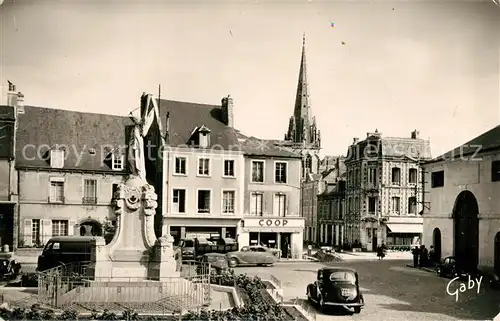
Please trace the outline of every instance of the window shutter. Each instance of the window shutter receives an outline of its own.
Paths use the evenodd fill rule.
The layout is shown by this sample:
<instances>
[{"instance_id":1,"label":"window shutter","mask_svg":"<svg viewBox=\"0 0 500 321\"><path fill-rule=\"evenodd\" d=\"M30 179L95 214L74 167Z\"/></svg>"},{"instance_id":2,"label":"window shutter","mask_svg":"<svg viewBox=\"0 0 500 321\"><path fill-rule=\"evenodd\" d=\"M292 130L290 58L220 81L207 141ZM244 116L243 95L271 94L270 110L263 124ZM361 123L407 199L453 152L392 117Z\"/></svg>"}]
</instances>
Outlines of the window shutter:
<instances>
[{"instance_id":1,"label":"window shutter","mask_svg":"<svg viewBox=\"0 0 500 321\"><path fill-rule=\"evenodd\" d=\"M76 221L74 220L69 220L68 225L68 236L77 235L79 234L75 231L76 229Z\"/></svg>"},{"instance_id":2,"label":"window shutter","mask_svg":"<svg viewBox=\"0 0 500 321\"><path fill-rule=\"evenodd\" d=\"M279 199L278 194L274 194L273 197L273 206L272 210L273 216L279 216Z\"/></svg>"},{"instance_id":3,"label":"window shutter","mask_svg":"<svg viewBox=\"0 0 500 321\"><path fill-rule=\"evenodd\" d=\"M289 193L286 193L285 196L285 211L284 215L285 217L289 215Z\"/></svg>"},{"instance_id":4,"label":"window shutter","mask_svg":"<svg viewBox=\"0 0 500 321\"><path fill-rule=\"evenodd\" d=\"M32 246L33 242L32 231L32 220L30 219L24 219L23 240L24 246Z\"/></svg>"},{"instance_id":5,"label":"window shutter","mask_svg":"<svg viewBox=\"0 0 500 321\"><path fill-rule=\"evenodd\" d=\"M270 200L272 202L273 200L269 198L273 197L273 195L271 194L263 193L262 196L262 209L261 207L262 214L263 216L267 214L268 212L272 213L272 205L269 205ZM269 207L271 207L271 211L268 210Z\"/></svg>"},{"instance_id":6,"label":"window shutter","mask_svg":"<svg viewBox=\"0 0 500 321\"><path fill-rule=\"evenodd\" d=\"M41 222L41 236L43 244L46 244L48 241L52 236L52 221L47 219L42 219Z\"/></svg>"}]
</instances>

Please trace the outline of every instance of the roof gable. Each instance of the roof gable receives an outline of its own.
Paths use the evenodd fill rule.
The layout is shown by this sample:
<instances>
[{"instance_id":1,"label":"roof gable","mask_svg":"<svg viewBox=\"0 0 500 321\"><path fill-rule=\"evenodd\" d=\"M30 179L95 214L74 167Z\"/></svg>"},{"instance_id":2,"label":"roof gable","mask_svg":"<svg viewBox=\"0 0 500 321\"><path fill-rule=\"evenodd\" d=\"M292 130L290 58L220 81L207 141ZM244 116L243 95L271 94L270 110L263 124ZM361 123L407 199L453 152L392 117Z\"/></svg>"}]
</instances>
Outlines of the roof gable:
<instances>
[{"instance_id":1,"label":"roof gable","mask_svg":"<svg viewBox=\"0 0 500 321\"><path fill-rule=\"evenodd\" d=\"M165 119L169 113L169 132L168 134L169 140L167 144L173 147L188 147L190 139L193 133L193 129L198 131L203 126L210 130L210 144L207 148L212 148L220 150L239 150L238 136L235 129L222 122L222 115L221 106L169 100L162 100L159 102L160 118Z\"/></svg>"},{"instance_id":2,"label":"roof gable","mask_svg":"<svg viewBox=\"0 0 500 321\"><path fill-rule=\"evenodd\" d=\"M499 125L489 130L456 148L433 159L429 162L434 162L442 160L450 160L454 158L459 158L462 156L466 156L487 151L496 150L500 149L500 125Z\"/></svg>"}]
</instances>

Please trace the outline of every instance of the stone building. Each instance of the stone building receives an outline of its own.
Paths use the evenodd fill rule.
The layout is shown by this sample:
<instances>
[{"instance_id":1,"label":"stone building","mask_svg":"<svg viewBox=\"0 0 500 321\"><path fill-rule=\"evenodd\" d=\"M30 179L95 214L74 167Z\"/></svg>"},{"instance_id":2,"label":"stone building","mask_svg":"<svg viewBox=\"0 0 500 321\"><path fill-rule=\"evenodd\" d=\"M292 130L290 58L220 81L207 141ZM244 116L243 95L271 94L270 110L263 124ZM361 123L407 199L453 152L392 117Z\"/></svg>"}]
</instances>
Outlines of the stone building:
<instances>
[{"instance_id":1,"label":"stone building","mask_svg":"<svg viewBox=\"0 0 500 321\"><path fill-rule=\"evenodd\" d=\"M323 245L341 247L344 243L344 235L345 231L344 220L345 198L345 175L342 177L337 177L335 184L324 181L325 185L323 192L318 195L318 220L319 240L319 244Z\"/></svg>"},{"instance_id":2,"label":"stone building","mask_svg":"<svg viewBox=\"0 0 500 321\"><path fill-rule=\"evenodd\" d=\"M363 248L369 251L375 251L377 246L383 243L389 246L394 245L410 245L422 236L422 219L421 215L423 186L420 162L430 159L430 145L429 141L418 138L418 131L412 132L410 138L383 137L376 129L374 133L367 133L366 140L360 141L356 137L349 149L345 162L347 173L346 207L346 227L345 238L348 243L361 242Z\"/></svg>"},{"instance_id":3,"label":"stone building","mask_svg":"<svg viewBox=\"0 0 500 321\"><path fill-rule=\"evenodd\" d=\"M9 245L10 250L16 242L14 242L14 224L15 218L19 216L18 197L18 185L17 172L15 169L15 142L14 137L17 113L22 112L24 107L23 94L16 92L16 88L13 84L9 83L6 106L0 106L0 245Z\"/></svg>"},{"instance_id":4,"label":"stone building","mask_svg":"<svg viewBox=\"0 0 500 321\"><path fill-rule=\"evenodd\" d=\"M244 215L239 232L239 240L240 246L261 244L273 248L281 249L283 254L287 253L286 249L290 246L290 257L298 259L302 257L303 242L304 218L300 214L301 156L276 146L271 142L253 137L246 137L240 133L240 140L245 159L245 178Z\"/></svg>"},{"instance_id":5,"label":"stone building","mask_svg":"<svg viewBox=\"0 0 500 321\"><path fill-rule=\"evenodd\" d=\"M103 222L115 220L115 216L111 205L113 192L127 173L125 166L126 131L132 123L128 117L77 112L73 111L22 105L22 95L15 94L15 88L10 88L8 105L0 107L0 113L6 116L10 125L5 145L11 147L9 175L10 181L9 201L14 211L10 212L9 225L5 228L12 231L10 236L5 237L6 243L18 250L41 247L51 236L78 235L103 235ZM17 95L20 99L16 101L9 98ZM16 167L13 171L12 164Z\"/></svg>"},{"instance_id":6,"label":"stone building","mask_svg":"<svg viewBox=\"0 0 500 321\"><path fill-rule=\"evenodd\" d=\"M322 194L327 188L329 186L334 186L341 177L341 176L345 175L345 167L343 163L343 157L337 157L327 156L324 161L319 163L327 164L320 167L322 170L320 174L309 173L302 182L301 187L301 211L305 221L305 241L315 244L321 243L321 231L318 218L319 213L318 200L318 196Z\"/></svg>"},{"instance_id":7,"label":"stone building","mask_svg":"<svg viewBox=\"0 0 500 321\"><path fill-rule=\"evenodd\" d=\"M500 274L500 197L500 131L500 125L447 153L424 164L426 199L423 217L424 224L423 239L425 245L433 245L440 257L455 256L458 262L468 268L478 267L484 271L495 269L497 274Z\"/></svg>"},{"instance_id":8,"label":"stone building","mask_svg":"<svg viewBox=\"0 0 500 321\"><path fill-rule=\"evenodd\" d=\"M159 104L160 118L167 120L166 131L166 147L163 152L163 176L159 183L162 189L162 235L171 234L176 242L183 238L206 237L215 236L236 238L238 225L243 216L244 208L243 204L245 164L236 131L233 127L233 99L225 96L220 106L167 100L161 100Z\"/></svg>"}]
</instances>

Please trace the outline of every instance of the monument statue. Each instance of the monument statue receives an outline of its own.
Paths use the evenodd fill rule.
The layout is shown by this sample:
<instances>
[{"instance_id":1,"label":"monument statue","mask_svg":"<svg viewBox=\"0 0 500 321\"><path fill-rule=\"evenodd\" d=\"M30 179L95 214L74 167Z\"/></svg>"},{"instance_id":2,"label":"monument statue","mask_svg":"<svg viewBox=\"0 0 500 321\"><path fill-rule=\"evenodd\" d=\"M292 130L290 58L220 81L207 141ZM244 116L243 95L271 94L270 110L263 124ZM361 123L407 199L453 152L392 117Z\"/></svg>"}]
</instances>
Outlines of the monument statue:
<instances>
[{"instance_id":1,"label":"monument statue","mask_svg":"<svg viewBox=\"0 0 500 321\"><path fill-rule=\"evenodd\" d=\"M144 137L142 133L143 122L135 116L131 115L130 117L134 123L134 126L131 131L129 146L128 160L129 167L131 174L138 177L142 180L146 181L145 159L144 154Z\"/></svg>"},{"instance_id":2,"label":"monument statue","mask_svg":"<svg viewBox=\"0 0 500 321\"><path fill-rule=\"evenodd\" d=\"M154 120L158 120L158 126L161 132L156 103L152 96L143 94L141 101L142 119L132 118L135 124L129 144L133 155L128 162L131 172L125 183L119 185L114 197L114 208L117 221L114 237L106 246L104 237L96 237L92 240L91 263L87 269L88 279L84 285L74 287L65 292L58 292L57 303L61 306L78 302L97 304L107 303L128 304L163 304L186 310L208 304L210 300L209 278L205 278L207 286L199 286L198 281L181 277L179 269L174 257L173 238L169 235L157 239L154 230L154 216L157 206L157 196L153 186L147 184L143 140ZM173 297L179 303L171 304Z\"/></svg>"},{"instance_id":3,"label":"monument statue","mask_svg":"<svg viewBox=\"0 0 500 321\"><path fill-rule=\"evenodd\" d=\"M97 277L108 277L113 279L134 277L139 278L158 278L162 275L171 277L178 275L174 258L173 241L171 237L164 237L157 240L154 229L154 216L157 206L157 195L153 186L147 183L146 178L144 147L144 140L154 120L159 121L157 105L151 94L142 94L141 99L141 118L131 115L134 126L131 132L129 144L128 162L130 174L125 183L119 185L114 197L114 206L117 219L115 235L109 244L105 245L104 239L96 238L93 253L93 266L90 272Z\"/></svg>"}]
</instances>

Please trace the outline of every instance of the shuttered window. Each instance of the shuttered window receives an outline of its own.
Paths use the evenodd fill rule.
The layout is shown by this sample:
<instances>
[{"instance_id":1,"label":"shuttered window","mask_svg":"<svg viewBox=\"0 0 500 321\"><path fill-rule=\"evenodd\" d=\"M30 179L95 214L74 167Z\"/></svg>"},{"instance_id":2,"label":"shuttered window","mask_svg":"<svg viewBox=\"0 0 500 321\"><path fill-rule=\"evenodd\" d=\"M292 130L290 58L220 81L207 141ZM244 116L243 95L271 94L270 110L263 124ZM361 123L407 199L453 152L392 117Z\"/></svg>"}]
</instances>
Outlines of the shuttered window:
<instances>
[{"instance_id":1,"label":"shuttered window","mask_svg":"<svg viewBox=\"0 0 500 321\"><path fill-rule=\"evenodd\" d=\"M52 236L68 236L68 221L64 220L52 220Z\"/></svg>"}]
</instances>

